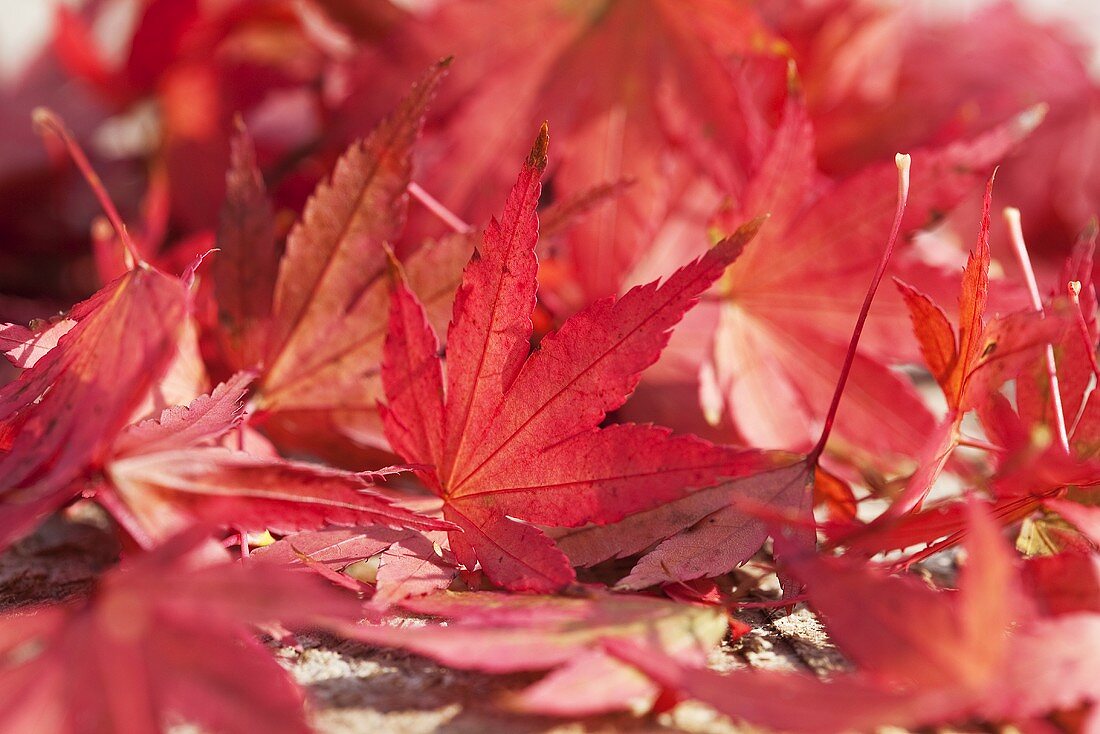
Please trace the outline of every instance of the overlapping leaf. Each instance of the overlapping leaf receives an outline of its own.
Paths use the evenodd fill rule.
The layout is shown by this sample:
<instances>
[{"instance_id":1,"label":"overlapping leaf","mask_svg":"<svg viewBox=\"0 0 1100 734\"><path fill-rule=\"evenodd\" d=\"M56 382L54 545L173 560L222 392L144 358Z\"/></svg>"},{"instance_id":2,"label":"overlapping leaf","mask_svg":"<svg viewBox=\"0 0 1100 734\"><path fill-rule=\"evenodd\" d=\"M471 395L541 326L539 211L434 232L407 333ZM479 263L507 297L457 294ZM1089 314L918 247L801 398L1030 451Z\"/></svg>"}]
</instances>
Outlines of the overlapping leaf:
<instances>
[{"instance_id":1,"label":"overlapping leaf","mask_svg":"<svg viewBox=\"0 0 1100 734\"><path fill-rule=\"evenodd\" d=\"M251 377L245 373L218 387L210 396L201 396L189 406L168 409L160 418L132 426L118 438L103 470L109 484L99 491L118 497L119 502L109 505L128 522L128 530L149 544L197 520L218 525L260 532L266 529L283 533L315 529L330 525L380 525L398 528L435 529L448 525L403 508L373 491L367 477L351 472L273 457L258 456L215 444L242 420L242 402Z\"/></svg>"},{"instance_id":2,"label":"overlapping leaf","mask_svg":"<svg viewBox=\"0 0 1100 734\"><path fill-rule=\"evenodd\" d=\"M450 534L451 548L467 570L479 564L492 581L507 588L548 591L561 587L575 578L570 563L545 535L525 522L565 526L610 522L684 494L686 488L710 485L720 476L735 476L760 464L761 458L649 426L624 424L598 429L607 412L619 406L637 383L639 372L656 359L673 325L736 256L759 225L750 225L662 283L638 287L617 301L601 300L566 322L558 332L543 339L538 351L528 357L536 284L537 205L542 170L546 164L547 134L543 129L498 220L493 221L464 273L448 333L446 391L437 339L413 294L400 282L394 294L383 368L388 405L383 415L390 442L407 461L432 467L422 473L430 487L444 499L443 515L465 532Z\"/></svg>"},{"instance_id":3,"label":"overlapping leaf","mask_svg":"<svg viewBox=\"0 0 1100 734\"><path fill-rule=\"evenodd\" d=\"M263 575L226 563L203 567L197 553L205 534L194 531L175 538L126 569L111 571L98 582L95 596L66 607L48 607L25 615L0 617L0 726L9 731L34 731L46 734L86 734L109 731L156 734L183 720L215 732L251 733L259 727L268 732L303 734L312 731L305 718L302 692L256 639L249 625L278 621L299 625L355 618L358 604L315 579L269 568Z\"/></svg>"},{"instance_id":4,"label":"overlapping leaf","mask_svg":"<svg viewBox=\"0 0 1100 734\"><path fill-rule=\"evenodd\" d=\"M540 0L519 5L509 2L462 2L444 3L425 14L410 14L377 45L362 53L352 77L361 93L350 95L342 111L352 122L373 116L376 105L367 91L408 76L408 70L444 55L457 56L453 82L437 108L440 124L429 133L431 144L449 152L426 167L423 180L451 208L479 222L497 209L493 191L510 183L512 172L505 162L521 155L527 145L525 131L548 119L562 142L554 173L555 193L566 199L601 183L633 179L631 188L567 235L565 248L570 275L585 301L618 294L637 281L628 279L633 265L647 253L658 230L682 208L700 184L714 200L712 180L733 186L742 180L745 159L760 129L760 113L748 99L751 84L739 75L738 60L781 49L748 3L706 0L562 3Z\"/></svg>"},{"instance_id":5,"label":"overlapping leaf","mask_svg":"<svg viewBox=\"0 0 1100 734\"><path fill-rule=\"evenodd\" d=\"M0 460L0 496L4 505L0 523L0 545L5 545L77 494L81 488L72 483L106 457L112 439L131 419L164 375L173 358L190 306L188 292L183 282L150 268L139 267L111 283L88 300L74 307L68 316L77 323L16 380L0 389L0 432L13 436Z\"/></svg>"},{"instance_id":6,"label":"overlapping leaf","mask_svg":"<svg viewBox=\"0 0 1100 734\"><path fill-rule=\"evenodd\" d=\"M712 319L713 339L702 368L704 408L714 422L727 410L739 432L753 445L806 450L826 410L847 345L847 333L860 304L864 274L872 269L893 210L893 167L875 166L822 191L814 176L813 137L806 113L796 95L789 99L782 122L755 175L731 211L734 222L747 211L772 211L771 223L719 283L713 311L699 315ZM853 385L837 418L837 452L863 464L886 468L918 453L935 422L910 384L886 366L908 358L910 340L902 304L894 295L886 293L870 317L853 370ZM951 210L1041 119L1034 111L971 141L912 153L912 196L901 231L908 233L931 222L938 212ZM912 258L900 257L894 272L911 273L939 292L946 279Z\"/></svg>"},{"instance_id":7,"label":"overlapping leaf","mask_svg":"<svg viewBox=\"0 0 1100 734\"><path fill-rule=\"evenodd\" d=\"M724 677L709 671L693 670L672 660L618 641L606 644L609 650L668 688L705 701L725 713L757 725L799 732L841 731L892 726L914 727L979 719L1025 718L1097 701L1100 690L1090 675L1060 677L1055 671L1091 671L1095 666L1091 650L1100 632L1100 617L1094 613L1036 617L1027 601L1010 552L991 517L976 503L969 508L968 561L956 592L937 591L912 578L888 577L849 561L824 558L793 559L792 571L805 581L810 604L822 615L831 636L858 669L825 682L802 675L737 671Z\"/></svg>"},{"instance_id":8,"label":"overlapping leaf","mask_svg":"<svg viewBox=\"0 0 1100 734\"><path fill-rule=\"evenodd\" d=\"M268 279L273 257L272 228L258 173L251 164L246 141L237 141L237 164L230 174L230 202L223 214L221 244L228 250L226 264L217 273L217 293L228 339L238 365L261 368L255 407L270 422L277 436L291 443L307 441L315 431L342 434L367 445L384 446L375 406L381 392L379 368L389 292L384 244L395 240L403 229L412 165L412 148L419 135L425 111L448 65L443 61L426 74L395 111L366 138L348 148L329 180L320 183L307 205L301 219L290 232L274 283ZM271 298L269 314L264 296Z\"/></svg>"},{"instance_id":9,"label":"overlapping leaf","mask_svg":"<svg viewBox=\"0 0 1100 734\"><path fill-rule=\"evenodd\" d=\"M422 654L450 666L496 673L527 671L551 671L545 678L511 697L505 704L522 711L560 716L584 716L625 709L648 710L656 697L657 689L628 668L605 655L599 647L604 640L630 640L690 666L703 665L707 651L724 636L728 623L718 608L678 604L649 597L594 593L580 597L515 596L490 592L448 592L401 603L403 610L432 617L447 623L422 626L361 625L342 629L344 634L372 644L399 647Z\"/></svg>"}]
</instances>

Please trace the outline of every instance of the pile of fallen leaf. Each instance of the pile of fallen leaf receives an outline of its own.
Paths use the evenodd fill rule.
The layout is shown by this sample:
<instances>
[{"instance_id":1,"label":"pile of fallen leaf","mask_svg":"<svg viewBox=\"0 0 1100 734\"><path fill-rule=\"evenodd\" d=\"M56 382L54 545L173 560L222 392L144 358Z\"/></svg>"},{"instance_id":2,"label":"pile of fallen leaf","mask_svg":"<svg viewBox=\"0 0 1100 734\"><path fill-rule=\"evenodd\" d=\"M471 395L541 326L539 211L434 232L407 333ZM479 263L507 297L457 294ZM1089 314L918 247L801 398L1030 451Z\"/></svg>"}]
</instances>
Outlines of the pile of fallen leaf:
<instances>
[{"instance_id":1,"label":"pile of fallen leaf","mask_svg":"<svg viewBox=\"0 0 1100 734\"><path fill-rule=\"evenodd\" d=\"M92 583L61 565L0 588L0 731L154 733L187 723L209 732L309 732L309 698L271 652L305 633L413 652L458 670L537 674L493 705L521 713L574 719L613 712L655 716L691 699L753 726L798 733L936 726L1012 726L1025 731L1100 731L1100 407L1093 211L1100 207L1100 91L1075 44L1002 4L966 20L927 22L891 2L703 0L453 0L395 5L385 0L146 0L118 49L103 46L104 2L58 11L52 44L16 84L8 105L52 103L5 125L16 142L33 123L44 155L10 167L0 155L2 257L0 347L10 363L0 377L0 545L11 559L59 520L98 537ZM845 661L832 675L707 667L719 646L750 631L732 612L798 608L814 612Z\"/></svg>"}]
</instances>

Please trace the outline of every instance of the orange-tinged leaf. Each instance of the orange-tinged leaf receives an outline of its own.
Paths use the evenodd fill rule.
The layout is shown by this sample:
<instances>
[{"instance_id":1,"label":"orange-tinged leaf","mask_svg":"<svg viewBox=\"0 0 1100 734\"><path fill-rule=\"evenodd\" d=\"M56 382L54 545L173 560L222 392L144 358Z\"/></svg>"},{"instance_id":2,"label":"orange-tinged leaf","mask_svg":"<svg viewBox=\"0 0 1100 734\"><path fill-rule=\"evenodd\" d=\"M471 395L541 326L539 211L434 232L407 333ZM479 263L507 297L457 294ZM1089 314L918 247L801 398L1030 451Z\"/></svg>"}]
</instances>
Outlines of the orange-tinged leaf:
<instances>
[{"instance_id":1,"label":"orange-tinged leaf","mask_svg":"<svg viewBox=\"0 0 1100 734\"><path fill-rule=\"evenodd\" d=\"M404 222L412 165L411 150L419 135L425 111L448 64L442 61L426 74L395 111L364 140L349 147L329 180L321 183L306 206L301 221L291 230L276 282L265 370L259 385L259 409L273 413L297 411L330 411L339 415L362 442L381 442L375 403L381 392L379 370L389 289L386 276L387 260L383 245L399 236Z\"/></svg>"},{"instance_id":2,"label":"orange-tinged leaf","mask_svg":"<svg viewBox=\"0 0 1100 734\"><path fill-rule=\"evenodd\" d=\"M908 308L914 332L917 338L925 363L932 375L946 392L948 388L948 380L958 358L955 333L943 310L932 301L930 297L898 279L896 284L902 295ZM949 403L957 403L957 396L949 395Z\"/></svg>"},{"instance_id":3,"label":"orange-tinged leaf","mask_svg":"<svg viewBox=\"0 0 1100 734\"><path fill-rule=\"evenodd\" d=\"M989 245L990 213L993 182L991 177L986 189L977 244L970 253L964 271L959 301L958 362L949 382L950 387L945 392L956 405L962 402L964 385L972 366L981 355L985 310L988 297L990 256Z\"/></svg>"}]
</instances>

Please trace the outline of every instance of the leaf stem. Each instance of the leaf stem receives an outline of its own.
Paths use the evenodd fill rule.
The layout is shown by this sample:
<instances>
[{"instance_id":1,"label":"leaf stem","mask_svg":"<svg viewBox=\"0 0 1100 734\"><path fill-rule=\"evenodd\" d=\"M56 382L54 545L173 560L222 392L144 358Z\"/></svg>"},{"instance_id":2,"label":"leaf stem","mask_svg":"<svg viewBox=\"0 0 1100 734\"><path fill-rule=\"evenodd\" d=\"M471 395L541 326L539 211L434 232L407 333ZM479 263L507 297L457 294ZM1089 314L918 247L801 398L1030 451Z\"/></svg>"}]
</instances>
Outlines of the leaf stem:
<instances>
[{"instance_id":1,"label":"leaf stem","mask_svg":"<svg viewBox=\"0 0 1100 734\"><path fill-rule=\"evenodd\" d=\"M975 438L967 437L960 437L956 443L956 445L989 452L994 453L1002 453L1004 449L990 442Z\"/></svg>"},{"instance_id":2,"label":"leaf stem","mask_svg":"<svg viewBox=\"0 0 1100 734\"><path fill-rule=\"evenodd\" d=\"M1043 304L1022 231L1020 211L1013 207L1006 207L1002 212L1008 227L1011 241L1015 254L1024 274L1033 308L1041 317L1045 317ZM1046 346L1045 359L1051 393L1051 399L1059 441L1064 451L1069 454L1069 443L1060 391L1053 347L1049 342Z\"/></svg>"},{"instance_id":3,"label":"leaf stem","mask_svg":"<svg viewBox=\"0 0 1100 734\"><path fill-rule=\"evenodd\" d=\"M123 245L128 267L132 269L135 265L143 267L147 265L134 244L120 215L102 181L92 166L80 145L73 137L59 116L48 108L38 107L32 112L32 119L37 131L41 134L48 132L56 136L64 145L67 151L91 189Z\"/></svg>"},{"instance_id":4,"label":"leaf stem","mask_svg":"<svg viewBox=\"0 0 1100 734\"><path fill-rule=\"evenodd\" d=\"M1081 282L1074 280L1067 283L1067 292L1073 304L1079 336L1080 336L1091 367L1093 378L1086 387L1076 415L1070 425L1068 432L1069 437L1073 437L1079 424L1100 381L1100 366L1097 362L1095 354L1095 347L1089 332L1080 301Z\"/></svg>"},{"instance_id":5,"label":"leaf stem","mask_svg":"<svg viewBox=\"0 0 1100 734\"><path fill-rule=\"evenodd\" d=\"M811 465L816 463L823 452L831 432L842 396L853 365L859 340L867 319L873 299L886 270L899 234L908 199L911 159L910 155L898 153L895 160L898 170L898 202L890 234L886 248L875 272L856 321L845 358L818 442L809 453L807 459Z\"/></svg>"},{"instance_id":6,"label":"leaf stem","mask_svg":"<svg viewBox=\"0 0 1100 734\"><path fill-rule=\"evenodd\" d=\"M749 609L771 609L787 607L792 607L797 604L808 601L808 597L804 593L786 598L775 600L748 602L734 602L733 606L740 610Z\"/></svg>"},{"instance_id":7,"label":"leaf stem","mask_svg":"<svg viewBox=\"0 0 1100 734\"><path fill-rule=\"evenodd\" d=\"M409 182L407 189L409 194L456 233L464 235L473 232L475 228L456 215L419 185L415 182Z\"/></svg>"},{"instance_id":8,"label":"leaf stem","mask_svg":"<svg viewBox=\"0 0 1100 734\"><path fill-rule=\"evenodd\" d=\"M1100 366L1097 361L1093 344L1080 302L1081 281L1070 281L1067 286L1067 292L1074 306L1077 328L1083 342L1093 375L1100 379Z\"/></svg>"}]
</instances>

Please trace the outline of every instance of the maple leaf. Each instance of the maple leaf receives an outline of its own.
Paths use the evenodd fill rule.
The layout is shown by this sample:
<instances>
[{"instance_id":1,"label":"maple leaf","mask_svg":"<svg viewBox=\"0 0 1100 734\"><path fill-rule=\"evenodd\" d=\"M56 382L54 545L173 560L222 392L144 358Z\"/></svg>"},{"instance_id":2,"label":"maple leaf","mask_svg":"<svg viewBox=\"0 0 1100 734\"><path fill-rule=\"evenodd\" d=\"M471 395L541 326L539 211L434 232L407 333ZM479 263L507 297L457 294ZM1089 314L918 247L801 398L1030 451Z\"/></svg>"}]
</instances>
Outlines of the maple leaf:
<instances>
[{"instance_id":1,"label":"maple leaf","mask_svg":"<svg viewBox=\"0 0 1100 734\"><path fill-rule=\"evenodd\" d=\"M548 141L545 125L506 203L502 219L490 222L480 248L466 267L448 331L446 389L437 339L419 303L400 278L394 293L382 368L387 404L381 415L392 447L409 462L432 467L421 473L429 487L443 498L443 515L465 532L450 534L451 550L469 571L478 562L492 582L510 589L549 592L575 579L569 561L540 530L518 521L565 526L609 522L684 494L685 488L709 485L718 477L737 475L761 463L759 455L718 447L690 436L670 436L666 429L626 423L597 429L608 411L620 406L667 340L669 330L754 235L759 222L752 223L659 286L656 282L633 290L617 301L598 301L542 340L539 350L529 356L536 286L537 206Z\"/></svg>"},{"instance_id":2,"label":"maple leaf","mask_svg":"<svg viewBox=\"0 0 1100 734\"><path fill-rule=\"evenodd\" d=\"M6 730L66 734L112 731L155 734L183 719L212 732L270 732L304 734L312 730L304 717L302 692L254 635L250 625L277 621L295 625L310 625L357 617L359 603L316 579L271 568L259 575L235 564L202 565L201 555L205 533L199 528L168 540L161 548L99 578L93 596L72 604L42 608L29 614L0 617L0 725Z\"/></svg>"},{"instance_id":3,"label":"maple leaf","mask_svg":"<svg viewBox=\"0 0 1100 734\"><path fill-rule=\"evenodd\" d=\"M638 0L627 2L592 0L566 5L550 0L536 0L522 4L496 1L443 3L428 13L410 15L375 46L364 50L351 71L352 86L364 92L349 94L333 136L375 117L375 101L367 91L408 78L408 71L440 56L454 54L460 61L428 132L428 146L448 152L426 161L421 180L452 209L480 222L496 209L490 193L510 183L512 172L503 162L520 156L528 143L519 133L549 119L563 142L553 173L555 198L569 199L597 183L632 180L634 185L564 236L565 260L583 302L620 293L638 280L628 281L633 265L650 250L659 229L705 187L707 198L714 199L713 180L736 188L750 147L764 124L750 99L752 82L743 79L737 62L760 53L769 54L782 49L749 3L706 0Z\"/></svg>"},{"instance_id":4,"label":"maple leaf","mask_svg":"<svg viewBox=\"0 0 1100 734\"><path fill-rule=\"evenodd\" d=\"M964 413L975 408L1005 381L1014 377L1024 365L1033 361L1043 345L1062 336L1066 331L1064 322L1052 319L1044 324L1032 310L1019 312L987 322L990 284L990 211L994 183L991 177L986 188L977 243L970 253L963 272L959 298L959 323L956 335L943 311L929 297L903 281L896 283L906 303L925 363L943 391L949 410L948 422L958 423Z\"/></svg>"},{"instance_id":5,"label":"maple leaf","mask_svg":"<svg viewBox=\"0 0 1100 734\"><path fill-rule=\"evenodd\" d=\"M364 578L363 573L357 571L349 575L355 579L374 583L369 605L377 610L383 610L409 597L420 596L448 587L458 572L450 554L440 547L446 542L446 534L438 532L419 532L374 526L364 527L331 528L294 534L283 538L270 545L256 549L249 557L256 562L291 566L304 563L316 570L319 565L331 572L350 571L349 567L362 561L377 560L372 577ZM342 584L349 576L340 579L327 575L330 579Z\"/></svg>"},{"instance_id":6,"label":"maple leaf","mask_svg":"<svg viewBox=\"0 0 1100 734\"><path fill-rule=\"evenodd\" d=\"M90 467L106 457L112 438L127 424L166 371L176 351L181 329L190 307L188 291L180 280L147 267L135 268L71 310L68 317L76 322L54 347L0 391L0 431L16 434L0 460L0 495L5 509L0 520L0 546L6 545L46 515L79 494L80 488L72 483Z\"/></svg>"},{"instance_id":7,"label":"maple leaf","mask_svg":"<svg viewBox=\"0 0 1100 734\"><path fill-rule=\"evenodd\" d=\"M610 653L642 670L663 686L705 702L730 715L765 727L807 732L871 729L886 725L909 727L966 721L976 716L990 720L1024 719L1098 700L1092 651L1082 651L1080 643L1094 644L1100 627L1100 615L1072 613L1048 618L1036 617L1025 598L1012 553L1000 537L998 525L976 501L969 506L968 560L955 593L942 592L910 578L890 577L851 560L821 557L788 557L789 569L804 581L809 604L821 615L833 640L858 667L855 673L834 676L828 683L801 675L738 671L726 676L686 667L656 653L614 640L604 644ZM1079 643L1068 642L1073 633L1081 635Z\"/></svg>"},{"instance_id":8,"label":"maple leaf","mask_svg":"<svg viewBox=\"0 0 1100 734\"><path fill-rule=\"evenodd\" d=\"M63 123L47 111L40 112L37 122L62 140L100 199L132 269L70 313L66 332L14 382L0 389L0 444L8 450L0 459L5 514L0 526L0 543L8 543L46 514L87 489L97 491L97 497L141 545L148 547L196 517L220 524L261 531L269 527L287 532L336 524L378 523L427 529L451 526L396 506L374 492L362 475L209 445L240 423L244 391L252 376L239 375L209 396L197 397L189 407L168 407L158 419L124 429L135 418L144 417L179 391L175 383L183 381L183 394L191 394L197 379L206 379L197 353L187 319L191 306L190 288L199 259L186 271L183 280L167 276L144 262L101 183ZM106 485L96 489L100 472Z\"/></svg>"},{"instance_id":9,"label":"maple leaf","mask_svg":"<svg viewBox=\"0 0 1100 734\"><path fill-rule=\"evenodd\" d=\"M448 666L500 674L524 671L551 671L538 682L511 696L503 703L510 708L546 715L577 717L628 709L649 710L657 694L655 686L604 654L599 647L607 639L632 640L687 665L703 665L707 652L721 640L728 628L726 617L717 607L678 604L649 597L594 592L578 597L512 596L497 592L445 592L400 603L404 611L437 618L446 625L402 626L363 624L341 628L342 635L374 645L402 648L426 656Z\"/></svg>"},{"instance_id":10,"label":"maple leaf","mask_svg":"<svg viewBox=\"0 0 1100 734\"><path fill-rule=\"evenodd\" d=\"M776 452L759 457L765 460L749 476L718 484L629 517L613 526L584 528L559 535L558 544L577 565L592 565L608 559L628 556L653 546L619 584L626 588L642 588L657 584L686 581L725 573L743 563L760 548L770 533L774 537L774 555L803 554L816 546L816 525L811 512L814 486L818 476L820 459L829 439L849 377L855 374L860 338L870 312L872 301L887 267L903 223L909 194L909 156L896 156L897 179L897 201L889 239L858 314L817 442L807 454L798 455ZM793 592L789 579L780 579L786 593ZM780 526L780 532L771 532L770 526Z\"/></svg>"},{"instance_id":11,"label":"maple leaf","mask_svg":"<svg viewBox=\"0 0 1100 734\"><path fill-rule=\"evenodd\" d=\"M990 250L990 211L994 181L991 177L986 188L977 242L964 267L959 298L959 326L956 334L944 312L929 296L900 280L894 279L910 313L912 326L928 369L943 391L948 411L935 429L929 432L917 457L918 467L886 510L869 524L843 527L833 533L835 542L870 554L948 536L957 542L963 516L955 508L935 507L926 516L920 513L922 504L962 439L960 427L965 414L976 409L988 419L991 404L1000 396L995 391L1033 362L1049 342L1061 339L1067 328L1064 318L1052 313L1049 319L1033 310L1021 311L988 321ZM1011 502L998 508L998 515L1007 523L1026 515L1033 507ZM1007 421L1016 422L1015 416L1005 414L994 422L994 430L1005 430Z\"/></svg>"},{"instance_id":12,"label":"maple leaf","mask_svg":"<svg viewBox=\"0 0 1100 734\"><path fill-rule=\"evenodd\" d=\"M261 369L255 402L258 423L264 423L280 443L294 444L294 435L321 431L349 436L359 443L384 447L375 405L382 392L379 372L389 290L384 243L394 241L402 232L412 167L411 154L427 107L449 64L445 61L433 66L392 114L365 139L350 146L327 181L320 183L289 235L274 283L265 280L272 256L271 229L260 183L244 139L237 142L237 165L230 173L231 197L224 214L221 244L227 248L229 261L216 283L218 300L233 311L223 335L255 357L263 345L263 362L244 365ZM255 250L262 263L257 270L248 266ZM255 304L266 295L271 299L270 317L265 306Z\"/></svg>"},{"instance_id":13,"label":"maple leaf","mask_svg":"<svg viewBox=\"0 0 1100 734\"><path fill-rule=\"evenodd\" d=\"M886 5L847 0L819 5L776 3L764 12L773 28L789 42L801 73L819 137L819 162L830 174L845 174L897 150L954 140L1009 120L1023 106L1041 103L1049 105L1048 119L1000 172L999 202L1019 207L1027 216L1025 232L1035 254L1043 258L1035 265L1056 274L1064 246L1095 211L1098 199L1096 142L1097 89L1084 48L1060 25L1036 19L1015 2L993 3L960 16L929 17L922 9L908 4ZM1008 239L995 231L992 246L995 255L1009 252ZM951 225L957 231L968 231L970 222L953 215Z\"/></svg>"},{"instance_id":14,"label":"maple leaf","mask_svg":"<svg viewBox=\"0 0 1100 734\"><path fill-rule=\"evenodd\" d=\"M737 431L750 445L806 451L825 414L847 346L848 329L859 308L861 290L852 281L873 267L879 255L881 233L888 228L894 209L891 184L896 173L890 165L872 166L833 185L821 185L815 171L812 128L800 96L791 92L778 130L754 174L727 214L735 222L749 211L771 211L769 226L721 280L697 320L707 319L710 339L701 367L703 409L714 424L727 411ZM853 386L837 418L835 451L855 462L889 470L920 451L935 422L910 382L887 367L913 355L904 305L889 292L870 316L853 368ZM1042 116L1032 110L978 138L939 148L913 151L913 193L901 228L905 235L925 225L960 202L996 162L1032 131ZM938 293L946 278L910 257L894 268L921 278ZM699 367L699 349L688 343L682 360Z\"/></svg>"},{"instance_id":15,"label":"maple leaf","mask_svg":"<svg viewBox=\"0 0 1100 734\"><path fill-rule=\"evenodd\" d=\"M377 493L364 475L276 457L258 456L214 444L242 421L243 401L252 376L244 372L188 405L168 409L158 418L131 426L119 436L103 465L107 484L97 495L120 518L133 535L147 546L195 520L245 530L287 533L326 526L378 524L397 528L429 530L450 527L447 523L409 511Z\"/></svg>"}]
</instances>

